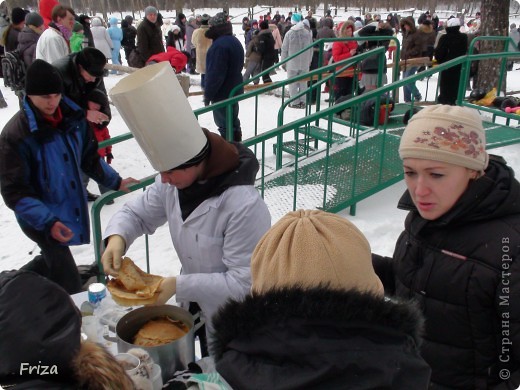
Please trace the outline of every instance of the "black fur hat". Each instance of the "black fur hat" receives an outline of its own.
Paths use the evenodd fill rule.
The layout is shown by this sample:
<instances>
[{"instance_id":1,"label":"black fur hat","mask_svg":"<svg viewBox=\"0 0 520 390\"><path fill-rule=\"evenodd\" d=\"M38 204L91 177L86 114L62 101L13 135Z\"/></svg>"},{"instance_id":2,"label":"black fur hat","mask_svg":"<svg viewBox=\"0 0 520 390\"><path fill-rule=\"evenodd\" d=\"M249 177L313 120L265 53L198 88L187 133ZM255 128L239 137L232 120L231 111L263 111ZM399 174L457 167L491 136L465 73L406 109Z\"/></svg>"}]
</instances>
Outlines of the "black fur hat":
<instances>
[{"instance_id":1,"label":"black fur hat","mask_svg":"<svg viewBox=\"0 0 520 390\"><path fill-rule=\"evenodd\" d=\"M76 60L77 64L81 65L86 72L95 77L103 77L104 72L104 68L107 62L105 55L99 50L95 48L91 47L87 47L78 52Z\"/></svg>"}]
</instances>

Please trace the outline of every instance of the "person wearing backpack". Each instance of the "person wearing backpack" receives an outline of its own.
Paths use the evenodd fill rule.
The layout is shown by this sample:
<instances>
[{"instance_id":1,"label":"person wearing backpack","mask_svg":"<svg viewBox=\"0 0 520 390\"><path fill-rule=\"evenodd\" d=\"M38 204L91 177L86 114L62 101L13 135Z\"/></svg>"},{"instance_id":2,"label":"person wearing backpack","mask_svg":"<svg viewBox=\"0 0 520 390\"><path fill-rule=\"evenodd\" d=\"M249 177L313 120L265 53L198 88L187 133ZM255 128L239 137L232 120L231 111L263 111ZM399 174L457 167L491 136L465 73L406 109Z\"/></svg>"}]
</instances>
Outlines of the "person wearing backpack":
<instances>
[{"instance_id":1,"label":"person wearing backpack","mask_svg":"<svg viewBox=\"0 0 520 390\"><path fill-rule=\"evenodd\" d=\"M44 22L42 17L37 12L31 12L25 16L25 25L24 27L18 36L18 44L17 49L21 56L26 67L30 66L36 57L36 45L44 29Z\"/></svg>"},{"instance_id":2,"label":"person wearing backpack","mask_svg":"<svg viewBox=\"0 0 520 390\"><path fill-rule=\"evenodd\" d=\"M4 32L1 38L1 43L4 47L6 52L15 50L18 44L18 36L21 31L25 25L25 17L27 13L22 8L16 7L12 9L11 18L11 23L8 27Z\"/></svg>"},{"instance_id":3,"label":"person wearing backpack","mask_svg":"<svg viewBox=\"0 0 520 390\"><path fill-rule=\"evenodd\" d=\"M22 268L39 274L55 282L71 294L82 291L80 276L69 246L86 244L90 242L89 221L86 192L82 184L79 167L93 179L111 189L128 191L128 185L138 182L132 178L122 179L120 175L99 156L97 141L85 118L85 111L70 99L63 95L64 87L60 73L52 64L36 59L27 70L25 85L26 96L22 108L11 118L0 134L0 191L6 206L12 209L24 234L40 247L41 253Z\"/></svg>"}]
</instances>

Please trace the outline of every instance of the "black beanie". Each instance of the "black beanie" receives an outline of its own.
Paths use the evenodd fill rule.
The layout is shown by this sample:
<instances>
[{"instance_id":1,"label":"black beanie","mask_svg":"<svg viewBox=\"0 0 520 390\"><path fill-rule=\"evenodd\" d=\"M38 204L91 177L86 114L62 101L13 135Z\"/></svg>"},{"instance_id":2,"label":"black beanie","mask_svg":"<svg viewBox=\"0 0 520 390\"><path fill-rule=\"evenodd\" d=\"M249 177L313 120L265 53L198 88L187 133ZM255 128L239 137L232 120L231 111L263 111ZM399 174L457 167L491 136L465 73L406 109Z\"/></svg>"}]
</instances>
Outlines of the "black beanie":
<instances>
[{"instance_id":1,"label":"black beanie","mask_svg":"<svg viewBox=\"0 0 520 390\"><path fill-rule=\"evenodd\" d=\"M62 94L64 89L61 75L55 67L45 61L40 59L37 59L27 68L25 84L25 91L27 95L39 95Z\"/></svg>"},{"instance_id":2,"label":"black beanie","mask_svg":"<svg viewBox=\"0 0 520 390\"><path fill-rule=\"evenodd\" d=\"M91 47L86 47L77 53L76 63L82 66L84 70L94 77L103 77L104 72L104 68L107 62L105 55L99 50L95 48Z\"/></svg>"},{"instance_id":3,"label":"black beanie","mask_svg":"<svg viewBox=\"0 0 520 390\"><path fill-rule=\"evenodd\" d=\"M28 12L19 7L16 7L12 9L11 18L12 23L15 25L25 21L25 17Z\"/></svg>"}]
</instances>

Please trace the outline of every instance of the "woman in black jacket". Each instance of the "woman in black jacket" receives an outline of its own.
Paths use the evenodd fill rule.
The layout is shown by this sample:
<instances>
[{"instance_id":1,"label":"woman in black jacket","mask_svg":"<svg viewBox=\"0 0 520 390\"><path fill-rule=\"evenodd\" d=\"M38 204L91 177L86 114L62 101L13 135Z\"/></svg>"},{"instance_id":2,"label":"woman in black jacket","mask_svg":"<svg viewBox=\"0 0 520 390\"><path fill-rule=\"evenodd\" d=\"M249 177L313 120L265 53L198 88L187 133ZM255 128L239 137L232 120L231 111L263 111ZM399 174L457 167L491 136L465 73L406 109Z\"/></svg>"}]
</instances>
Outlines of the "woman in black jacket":
<instances>
[{"instance_id":1,"label":"woman in black jacket","mask_svg":"<svg viewBox=\"0 0 520 390\"><path fill-rule=\"evenodd\" d=\"M403 162L405 178L408 189L399 202L398 207L409 211L405 224L405 230L398 239L393 258L373 257L375 270L383 282L386 294L417 300L427 318L422 355L432 369L432 389L489 389L493 388L516 389L520 383L520 243L520 185L503 159L488 155L485 150L485 135L481 120L477 113L468 108L444 105L426 107L411 118L402 136L399 152Z\"/></svg>"},{"instance_id":2,"label":"woman in black jacket","mask_svg":"<svg viewBox=\"0 0 520 390\"><path fill-rule=\"evenodd\" d=\"M456 58L467 54L468 46L468 38L466 34L460 32L460 19L455 17L447 20L446 34L442 35L434 51L435 57L438 63L441 64ZM440 72L440 91L437 99L438 103L443 104L455 105L459 87L459 83L461 75L461 64Z\"/></svg>"}]
</instances>

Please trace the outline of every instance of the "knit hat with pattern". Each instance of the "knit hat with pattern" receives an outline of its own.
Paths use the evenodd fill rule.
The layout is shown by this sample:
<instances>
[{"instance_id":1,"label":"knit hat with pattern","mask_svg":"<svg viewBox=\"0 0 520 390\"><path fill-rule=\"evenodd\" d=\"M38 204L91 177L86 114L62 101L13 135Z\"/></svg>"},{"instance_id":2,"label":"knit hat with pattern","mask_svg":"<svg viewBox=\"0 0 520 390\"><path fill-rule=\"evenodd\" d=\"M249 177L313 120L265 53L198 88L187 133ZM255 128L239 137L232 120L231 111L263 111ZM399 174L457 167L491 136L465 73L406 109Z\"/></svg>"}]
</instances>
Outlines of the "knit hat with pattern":
<instances>
[{"instance_id":1,"label":"knit hat with pattern","mask_svg":"<svg viewBox=\"0 0 520 390\"><path fill-rule=\"evenodd\" d=\"M222 12L218 13L209 19L209 25L212 26L217 26L224 25L228 23L226 14Z\"/></svg>"},{"instance_id":2,"label":"knit hat with pattern","mask_svg":"<svg viewBox=\"0 0 520 390\"><path fill-rule=\"evenodd\" d=\"M350 221L337 215L318 210L298 210L287 214L274 225L261 239L254 250L251 261L252 293L264 293L272 289L297 286L305 288L324 286L337 290L349 290L353 289L363 292L369 292L383 297L383 286L373 269L370 245L364 235Z\"/></svg>"},{"instance_id":3,"label":"knit hat with pattern","mask_svg":"<svg viewBox=\"0 0 520 390\"><path fill-rule=\"evenodd\" d=\"M488 155L485 149L486 145L485 133L480 116L471 108L446 105L435 105L424 108L412 117L409 121L402 136L399 149L400 159L411 158L416 158L443 162L479 171L484 171L488 164Z\"/></svg>"}]
</instances>

